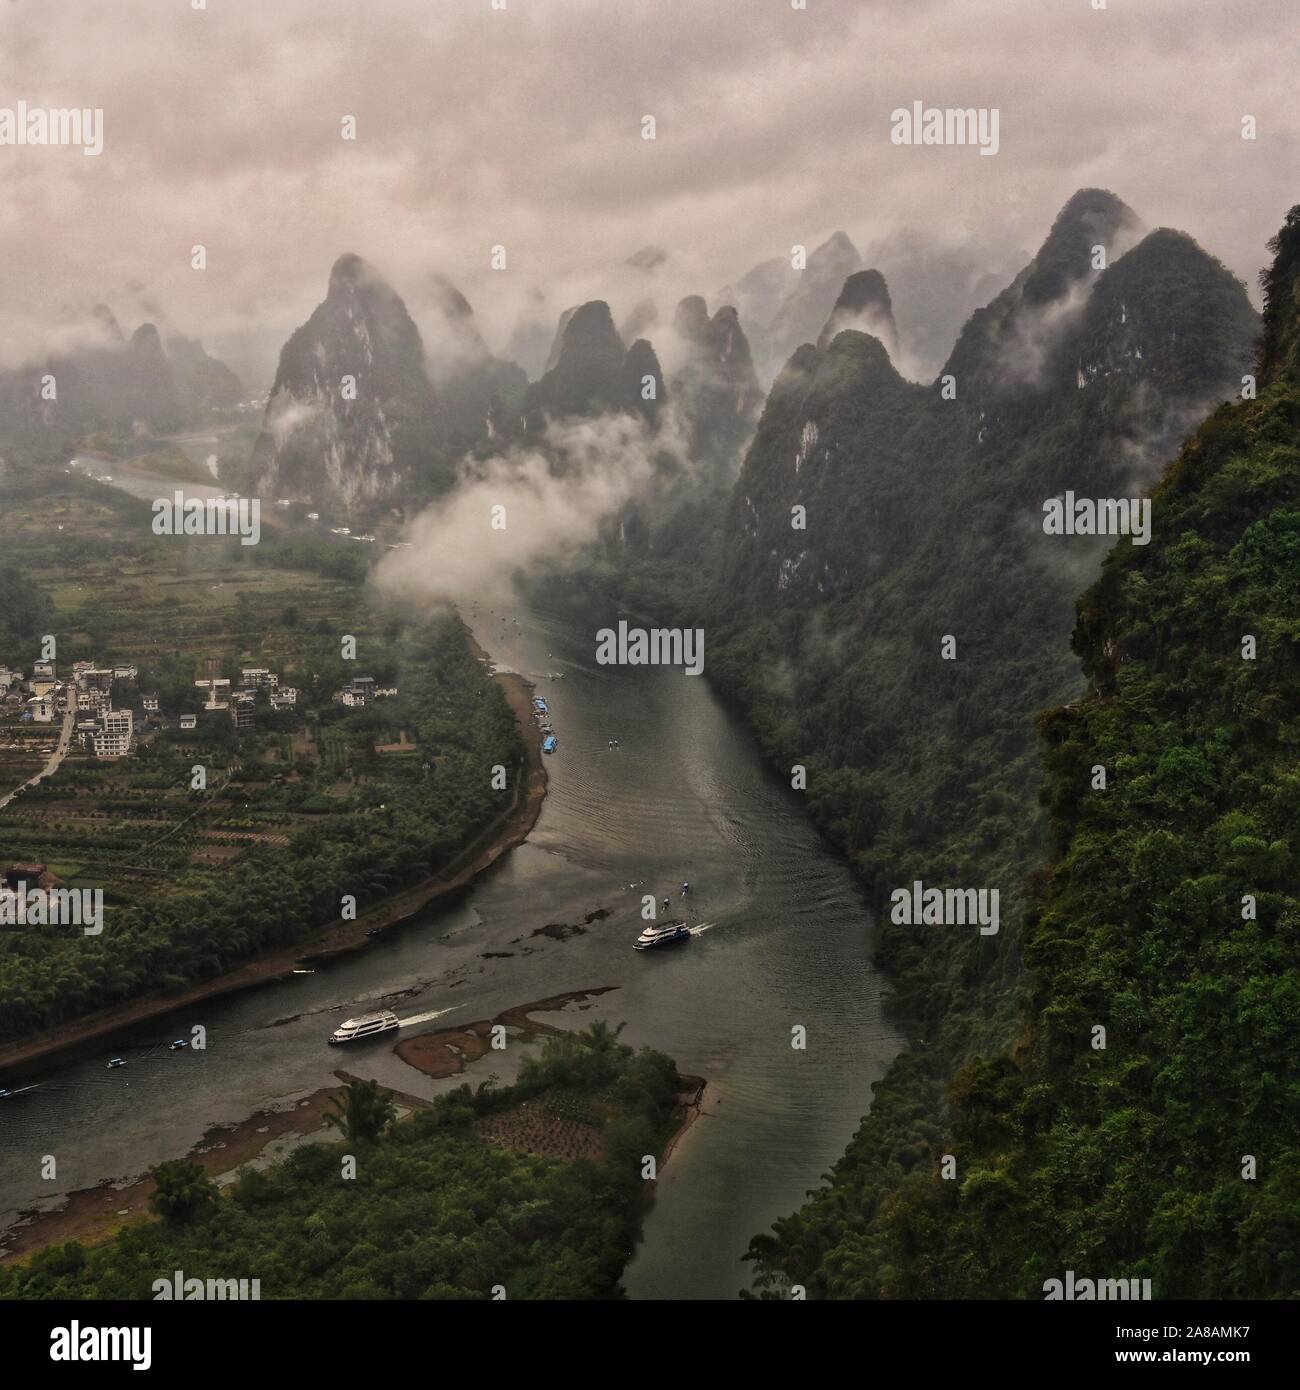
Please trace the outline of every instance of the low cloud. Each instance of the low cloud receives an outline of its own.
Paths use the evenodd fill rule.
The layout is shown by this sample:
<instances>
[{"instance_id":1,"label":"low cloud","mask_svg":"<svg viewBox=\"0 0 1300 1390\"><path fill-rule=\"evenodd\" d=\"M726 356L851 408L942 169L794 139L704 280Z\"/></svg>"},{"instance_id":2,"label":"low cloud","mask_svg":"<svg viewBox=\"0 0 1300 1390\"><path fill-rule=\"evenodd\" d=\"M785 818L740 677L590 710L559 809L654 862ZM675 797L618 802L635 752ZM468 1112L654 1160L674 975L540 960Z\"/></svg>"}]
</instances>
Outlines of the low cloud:
<instances>
[{"instance_id":1,"label":"low cloud","mask_svg":"<svg viewBox=\"0 0 1300 1390\"><path fill-rule=\"evenodd\" d=\"M519 446L483 462L465 462L456 489L420 514L405 533L409 547L392 551L378 566L374 580L382 590L408 601L440 602L471 596L481 601L506 598L516 574L576 567L585 550L616 526L619 515L635 501L651 502L666 472L684 467L685 454L672 427L653 432L640 417L612 414L589 420L554 421L537 445Z\"/></svg>"}]
</instances>

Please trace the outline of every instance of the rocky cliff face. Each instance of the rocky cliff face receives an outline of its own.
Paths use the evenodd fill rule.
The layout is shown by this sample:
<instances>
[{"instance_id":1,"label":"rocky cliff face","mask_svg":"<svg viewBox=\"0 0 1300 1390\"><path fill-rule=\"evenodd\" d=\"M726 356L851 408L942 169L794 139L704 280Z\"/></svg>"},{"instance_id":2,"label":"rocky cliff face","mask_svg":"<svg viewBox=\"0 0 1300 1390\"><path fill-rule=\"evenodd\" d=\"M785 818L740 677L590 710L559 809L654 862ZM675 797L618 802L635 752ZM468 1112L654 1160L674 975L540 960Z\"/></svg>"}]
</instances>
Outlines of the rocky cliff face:
<instances>
[{"instance_id":1,"label":"rocky cliff face","mask_svg":"<svg viewBox=\"0 0 1300 1390\"><path fill-rule=\"evenodd\" d=\"M429 376L433 383L441 411L444 451L453 458L482 449L496 449L507 444L522 432L524 401L528 384L526 373L517 364L496 358L485 345L468 300L442 276L434 276L431 308L421 317Z\"/></svg>"},{"instance_id":2,"label":"rocky cliff face","mask_svg":"<svg viewBox=\"0 0 1300 1390\"><path fill-rule=\"evenodd\" d=\"M681 414L692 459L727 476L738 461L739 451L750 441L763 401L748 342L735 307L726 304L710 318L704 299L693 295L679 303L673 325L675 363L668 382L674 409Z\"/></svg>"},{"instance_id":3,"label":"rocky cliff face","mask_svg":"<svg viewBox=\"0 0 1300 1390\"><path fill-rule=\"evenodd\" d=\"M443 424L429 377L421 337L402 300L377 272L356 255L341 255L331 270L327 295L305 324L293 333L283 348L262 431L252 454L248 490L273 496L310 498L314 503L360 515L412 503L446 490L454 476L443 446Z\"/></svg>"}]
</instances>

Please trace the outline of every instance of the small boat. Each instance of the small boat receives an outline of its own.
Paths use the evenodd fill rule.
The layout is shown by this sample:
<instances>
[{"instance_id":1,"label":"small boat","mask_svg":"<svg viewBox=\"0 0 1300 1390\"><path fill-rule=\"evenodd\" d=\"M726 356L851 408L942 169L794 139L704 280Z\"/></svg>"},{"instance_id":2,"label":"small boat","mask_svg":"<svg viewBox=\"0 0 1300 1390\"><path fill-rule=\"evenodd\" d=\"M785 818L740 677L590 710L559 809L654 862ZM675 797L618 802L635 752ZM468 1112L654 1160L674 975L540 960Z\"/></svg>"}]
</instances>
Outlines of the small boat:
<instances>
[{"instance_id":1,"label":"small boat","mask_svg":"<svg viewBox=\"0 0 1300 1390\"><path fill-rule=\"evenodd\" d=\"M371 1037L398 1029L401 1023L396 1014L389 1010L360 1015L345 1021L329 1038L330 1044L340 1044Z\"/></svg>"},{"instance_id":2,"label":"small boat","mask_svg":"<svg viewBox=\"0 0 1300 1390\"><path fill-rule=\"evenodd\" d=\"M683 941L690 937L690 931L686 921L671 921L661 924L653 924L645 928L633 944L635 950L646 950Z\"/></svg>"},{"instance_id":3,"label":"small boat","mask_svg":"<svg viewBox=\"0 0 1300 1390\"><path fill-rule=\"evenodd\" d=\"M557 745L557 738L553 735L549 735L544 741L542 747L542 751L548 755L555 752Z\"/></svg>"}]
</instances>

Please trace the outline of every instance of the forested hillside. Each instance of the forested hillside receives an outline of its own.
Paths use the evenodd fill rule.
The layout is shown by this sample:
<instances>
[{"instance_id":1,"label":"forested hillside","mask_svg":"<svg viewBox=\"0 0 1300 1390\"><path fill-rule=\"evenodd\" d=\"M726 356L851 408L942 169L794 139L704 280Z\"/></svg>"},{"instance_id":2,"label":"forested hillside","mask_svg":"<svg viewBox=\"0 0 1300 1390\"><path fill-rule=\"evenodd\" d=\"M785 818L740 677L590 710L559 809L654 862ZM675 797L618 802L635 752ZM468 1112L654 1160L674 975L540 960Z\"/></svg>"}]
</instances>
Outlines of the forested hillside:
<instances>
[{"instance_id":1,"label":"forested hillside","mask_svg":"<svg viewBox=\"0 0 1300 1390\"><path fill-rule=\"evenodd\" d=\"M763 1284L775 1292L791 1279L821 1297L1042 1297L1044 1280L1065 1276L1151 1278L1155 1297L1294 1297L1300 1290L1295 1180L1300 1162L1300 898L1295 889L1300 840L1300 578L1300 207L1272 245L1257 398L1219 406L1185 447L1155 492L1152 543L1118 542L1079 606L1073 646L1088 678L1086 696L1042 715L1051 866L1036 879L1022 947L1029 980L1016 1039L999 1048L980 1043L948 1084L952 1029L977 1029L990 994L956 968L936 1001L930 979L945 929L923 929L889 952L912 1000L920 983L943 1018L899 1062L830 1182L805 1207L752 1244ZM1014 804L1000 821L987 803L968 803L967 881L983 881L1026 817ZM1154 315L1178 314L1178 284L1203 316L1217 312L1184 246L1170 242L1161 252L1176 281L1146 303ZM974 749L1002 790L1011 749ZM956 1177L940 1177L941 1154L956 1158Z\"/></svg>"}]
</instances>

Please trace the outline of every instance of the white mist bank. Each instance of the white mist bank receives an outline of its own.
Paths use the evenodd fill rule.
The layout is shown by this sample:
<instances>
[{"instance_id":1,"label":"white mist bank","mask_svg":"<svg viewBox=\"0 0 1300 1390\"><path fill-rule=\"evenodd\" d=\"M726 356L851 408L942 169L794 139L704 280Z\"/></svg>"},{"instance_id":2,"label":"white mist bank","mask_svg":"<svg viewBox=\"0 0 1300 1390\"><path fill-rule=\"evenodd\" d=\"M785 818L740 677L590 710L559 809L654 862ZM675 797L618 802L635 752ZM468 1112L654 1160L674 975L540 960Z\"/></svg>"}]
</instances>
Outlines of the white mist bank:
<instances>
[{"instance_id":1,"label":"white mist bank","mask_svg":"<svg viewBox=\"0 0 1300 1390\"><path fill-rule=\"evenodd\" d=\"M539 444L517 446L484 462L466 462L454 491L426 508L407 528L408 548L392 551L378 565L374 579L381 589L407 600L440 601L508 595L514 574L574 566L603 529L634 501L652 498L663 461L683 468L685 456L671 421L654 432L639 416L613 415L551 423Z\"/></svg>"}]
</instances>

